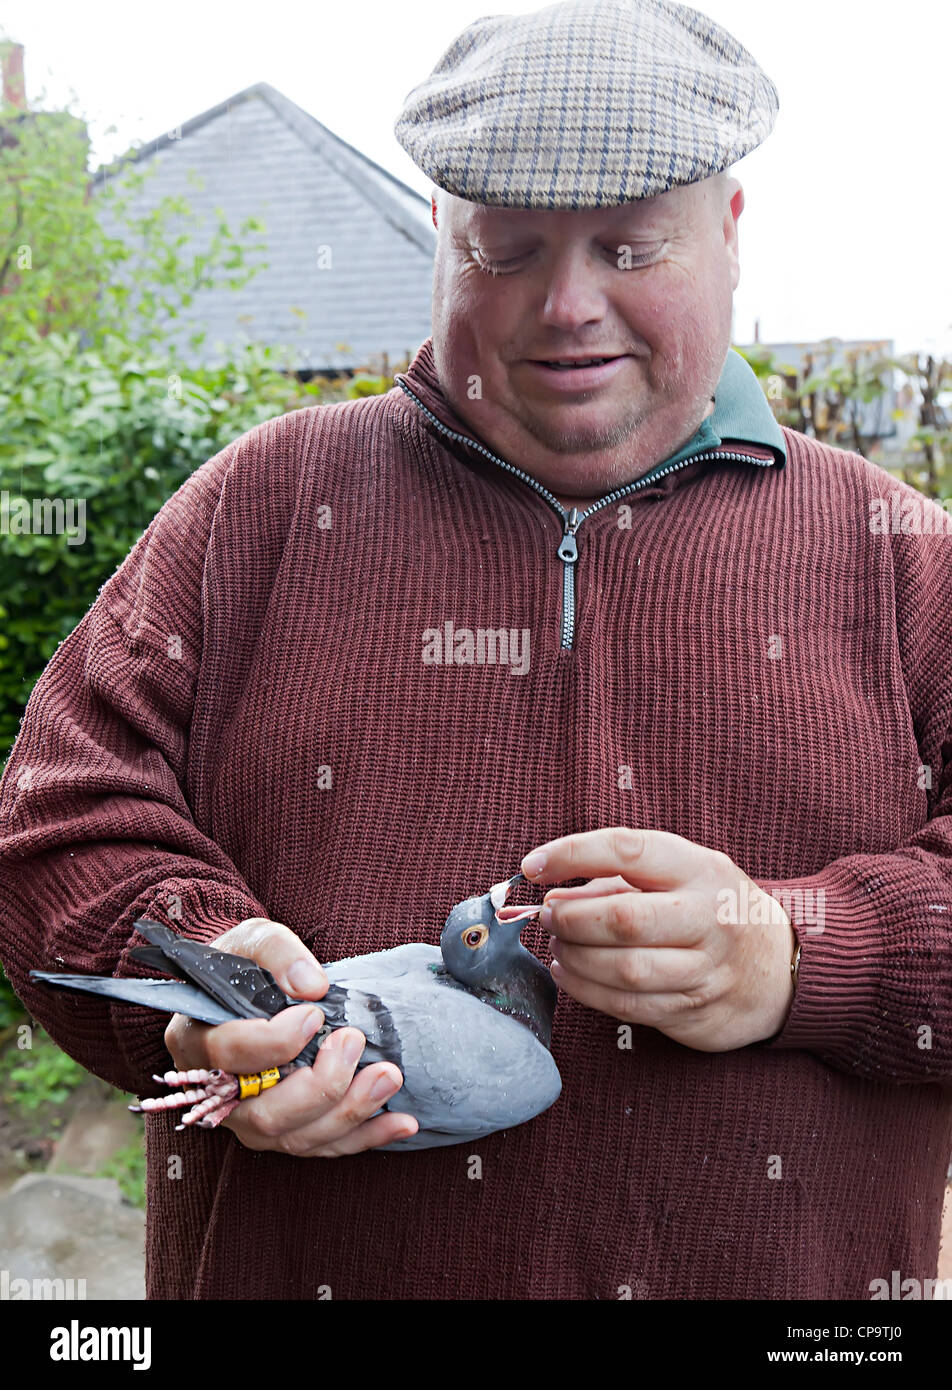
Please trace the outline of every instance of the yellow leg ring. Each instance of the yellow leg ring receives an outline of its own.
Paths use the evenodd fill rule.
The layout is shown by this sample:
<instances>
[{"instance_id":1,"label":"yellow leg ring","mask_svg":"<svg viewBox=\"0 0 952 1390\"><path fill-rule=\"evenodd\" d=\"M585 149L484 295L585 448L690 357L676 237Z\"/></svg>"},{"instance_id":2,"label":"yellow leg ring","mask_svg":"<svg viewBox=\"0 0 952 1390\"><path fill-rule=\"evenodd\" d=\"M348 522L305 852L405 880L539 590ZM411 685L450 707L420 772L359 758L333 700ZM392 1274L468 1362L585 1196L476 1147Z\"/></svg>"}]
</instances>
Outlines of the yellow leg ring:
<instances>
[{"instance_id":1,"label":"yellow leg ring","mask_svg":"<svg viewBox=\"0 0 952 1390\"><path fill-rule=\"evenodd\" d=\"M260 1073L239 1075L240 1099L256 1096L262 1091L274 1086L280 1079L280 1072L276 1066Z\"/></svg>"}]
</instances>

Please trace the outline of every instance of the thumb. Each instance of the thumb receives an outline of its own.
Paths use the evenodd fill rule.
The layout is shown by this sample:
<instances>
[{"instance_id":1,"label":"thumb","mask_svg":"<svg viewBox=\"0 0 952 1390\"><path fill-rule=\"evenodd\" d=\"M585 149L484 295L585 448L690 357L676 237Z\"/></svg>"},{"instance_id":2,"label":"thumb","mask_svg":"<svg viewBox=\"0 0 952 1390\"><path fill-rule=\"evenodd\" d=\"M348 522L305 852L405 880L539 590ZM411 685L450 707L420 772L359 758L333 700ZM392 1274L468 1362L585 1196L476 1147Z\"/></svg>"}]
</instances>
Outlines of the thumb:
<instances>
[{"instance_id":1,"label":"thumb","mask_svg":"<svg viewBox=\"0 0 952 1390\"><path fill-rule=\"evenodd\" d=\"M317 960L301 939L284 924L260 916L242 921L211 943L215 948L252 959L272 974L280 988L296 998L319 999L326 991L330 982Z\"/></svg>"}]
</instances>

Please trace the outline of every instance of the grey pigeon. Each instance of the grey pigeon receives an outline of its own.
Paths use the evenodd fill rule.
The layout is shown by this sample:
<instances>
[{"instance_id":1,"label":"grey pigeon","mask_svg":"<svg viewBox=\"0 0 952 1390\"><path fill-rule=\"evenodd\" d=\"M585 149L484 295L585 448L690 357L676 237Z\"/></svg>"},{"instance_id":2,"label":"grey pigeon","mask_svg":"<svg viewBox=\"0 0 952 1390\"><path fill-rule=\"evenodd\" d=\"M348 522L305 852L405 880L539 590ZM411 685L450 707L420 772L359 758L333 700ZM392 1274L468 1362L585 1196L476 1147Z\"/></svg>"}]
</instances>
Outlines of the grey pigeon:
<instances>
[{"instance_id":1,"label":"grey pigeon","mask_svg":"<svg viewBox=\"0 0 952 1390\"><path fill-rule=\"evenodd\" d=\"M505 907L508 892L525 877L519 873L451 909L438 947L416 942L322 966L331 984L319 1003L326 1023L293 1062L274 1070L272 1080L288 1075L295 1066L311 1065L323 1040L335 1029L353 1025L368 1038L357 1068L388 1060L399 1067L405 1079L402 1087L381 1109L412 1114L420 1124L417 1133L375 1150L381 1152L461 1144L525 1122L547 1109L560 1095L561 1078L549 1048L557 990L549 972L520 942L521 922L539 912L539 907ZM140 917L134 924L151 945L133 948L132 956L177 978L152 980L29 972L49 984L112 997L215 1024L242 1018L267 1017L301 1001L285 995L269 972L248 959L188 940L165 926ZM227 1072L168 1072L154 1079L189 1088L174 1095L141 1102L140 1110L192 1107L184 1121L214 1128L246 1092Z\"/></svg>"}]
</instances>

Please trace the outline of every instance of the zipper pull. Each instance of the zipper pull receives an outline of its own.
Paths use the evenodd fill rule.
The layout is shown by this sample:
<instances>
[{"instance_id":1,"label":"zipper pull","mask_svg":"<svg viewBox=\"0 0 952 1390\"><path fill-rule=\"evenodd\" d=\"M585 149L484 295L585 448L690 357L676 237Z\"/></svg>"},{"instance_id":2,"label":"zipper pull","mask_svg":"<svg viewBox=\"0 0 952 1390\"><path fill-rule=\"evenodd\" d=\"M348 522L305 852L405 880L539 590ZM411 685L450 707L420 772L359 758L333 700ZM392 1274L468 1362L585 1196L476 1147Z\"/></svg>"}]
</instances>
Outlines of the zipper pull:
<instances>
[{"instance_id":1,"label":"zipper pull","mask_svg":"<svg viewBox=\"0 0 952 1390\"><path fill-rule=\"evenodd\" d=\"M558 549L558 556L563 562L574 563L578 558L578 551L575 533L580 523L580 516L577 508L573 507L570 512L564 519L564 533Z\"/></svg>"}]
</instances>

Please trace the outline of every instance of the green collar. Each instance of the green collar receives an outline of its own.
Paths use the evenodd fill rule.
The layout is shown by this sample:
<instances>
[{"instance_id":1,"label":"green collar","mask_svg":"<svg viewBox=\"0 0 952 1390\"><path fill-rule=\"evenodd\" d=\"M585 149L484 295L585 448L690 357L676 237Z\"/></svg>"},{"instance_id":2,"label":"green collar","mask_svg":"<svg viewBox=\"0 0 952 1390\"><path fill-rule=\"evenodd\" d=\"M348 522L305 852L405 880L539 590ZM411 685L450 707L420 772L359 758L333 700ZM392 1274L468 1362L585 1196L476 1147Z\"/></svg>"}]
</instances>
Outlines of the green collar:
<instances>
[{"instance_id":1,"label":"green collar","mask_svg":"<svg viewBox=\"0 0 952 1390\"><path fill-rule=\"evenodd\" d=\"M773 451L777 466L784 467L787 455L784 436L771 410L756 374L740 353L730 347L715 394L715 407L713 413L705 419L691 440L665 462L672 463L696 453L718 448L726 440L748 442Z\"/></svg>"}]
</instances>

